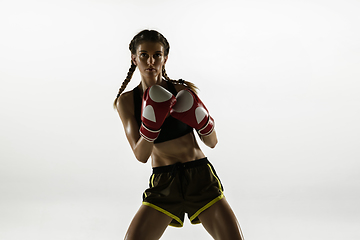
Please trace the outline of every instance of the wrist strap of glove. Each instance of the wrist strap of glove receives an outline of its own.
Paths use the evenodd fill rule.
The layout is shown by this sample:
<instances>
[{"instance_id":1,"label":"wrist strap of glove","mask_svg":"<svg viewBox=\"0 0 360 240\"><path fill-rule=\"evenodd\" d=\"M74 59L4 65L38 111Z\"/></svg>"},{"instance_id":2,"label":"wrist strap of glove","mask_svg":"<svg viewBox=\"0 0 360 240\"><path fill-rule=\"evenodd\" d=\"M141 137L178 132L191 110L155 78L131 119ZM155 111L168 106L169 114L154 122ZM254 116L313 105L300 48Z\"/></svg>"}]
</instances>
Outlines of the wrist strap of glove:
<instances>
[{"instance_id":1,"label":"wrist strap of glove","mask_svg":"<svg viewBox=\"0 0 360 240\"><path fill-rule=\"evenodd\" d=\"M212 117L210 115L209 118L207 122L204 127L198 130L199 135L204 136L210 135L213 132L214 128L214 121Z\"/></svg>"},{"instance_id":2,"label":"wrist strap of glove","mask_svg":"<svg viewBox=\"0 0 360 240\"><path fill-rule=\"evenodd\" d=\"M146 140L149 142L154 142L157 138L159 136L160 132L161 129L157 130L152 130L148 128L142 123L139 131L141 136Z\"/></svg>"}]
</instances>

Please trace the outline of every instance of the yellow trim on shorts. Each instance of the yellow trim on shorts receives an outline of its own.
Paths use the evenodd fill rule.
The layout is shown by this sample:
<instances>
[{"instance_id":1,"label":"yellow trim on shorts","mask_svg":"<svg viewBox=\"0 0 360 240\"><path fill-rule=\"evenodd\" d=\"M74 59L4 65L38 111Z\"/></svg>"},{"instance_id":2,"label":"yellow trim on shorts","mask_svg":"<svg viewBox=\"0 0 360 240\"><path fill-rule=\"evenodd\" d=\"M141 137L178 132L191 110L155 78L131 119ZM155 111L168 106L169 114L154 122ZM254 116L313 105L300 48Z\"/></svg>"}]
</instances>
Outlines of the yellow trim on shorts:
<instances>
[{"instance_id":1,"label":"yellow trim on shorts","mask_svg":"<svg viewBox=\"0 0 360 240\"><path fill-rule=\"evenodd\" d=\"M212 174L216 179L218 183L219 189L221 193L221 195L217 197L201 208L193 215L190 218L191 223L193 224L197 224L201 222L196 223L191 222L193 221L199 215L208 208L210 207L218 201L225 197L224 196L221 185L220 181L216 175L214 173L210 164L207 164Z\"/></svg>"},{"instance_id":2,"label":"yellow trim on shorts","mask_svg":"<svg viewBox=\"0 0 360 240\"><path fill-rule=\"evenodd\" d=\"M195 214L190 217L190 222L193 224L199 224L197 223L193 223L192 221L199 215L204 211L223 198L224 198L224 195L221 191L221 195L217 197L207 204L198 210Z\"/></svg>"},{"instance_id":3,"label":"yellow trim on shorts","mask_svg":"<svg viewBox=\"0 0 360 240\"><path fill-rule=\"evenodd\" d=\"M217 180L219 185L219 188L221 192L223 191L221 185L220 181L216 175L214 173L211 166L209 165L211 164L207 164L210 170L213 175Z\"/></svg>"},{"instance_id":4,"label":"yellow trim on shorts","mask_svg":"<svg viewBox=\"0 0 360 240\"><path fill-rule=\"evenodd\" d=\"M153 208L156 210L157 210L165 214L178 222L179 222L178 224L174 223L170 223L169 225L175 227L183 227L183 223L180 219L180 218L165 210L153 204L147 202L143 202L142 204Z\"/></svg>"},{"instance_id":5,"label":"yellow trim on shorts","mask_svg":"<svg viewBox=\"0 0 360 240\"><path fill-rule=\"evenodd\" d=\"M153 183L155 175L156 174L152 174L151 180L150 181L151 187L154 187L154 183Z\"/></svg>"}]
</instances>

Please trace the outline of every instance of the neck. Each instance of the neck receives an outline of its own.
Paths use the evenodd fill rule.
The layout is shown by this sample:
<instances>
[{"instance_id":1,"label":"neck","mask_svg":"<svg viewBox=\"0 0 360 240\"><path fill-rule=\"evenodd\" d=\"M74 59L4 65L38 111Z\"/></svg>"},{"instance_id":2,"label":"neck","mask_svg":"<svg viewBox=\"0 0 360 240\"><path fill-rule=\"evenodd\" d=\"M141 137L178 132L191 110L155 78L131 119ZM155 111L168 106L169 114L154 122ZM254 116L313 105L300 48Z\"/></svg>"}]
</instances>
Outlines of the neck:
<instances>
[{"instance_id":1,"label":"neck","mask_svg":"<svg viewBox=\"0 0 360 240\"><path fill-rule=\"evenodd\" d=\"M160 74L157 78L153 79L148 79L142 78L141 81L141 87L144 93L145 91L148 87L150 87L154 85L162 85L162 87L165 83L165 81L163 81L163 79L161 75Z\"/></svg>"}]
</instances>

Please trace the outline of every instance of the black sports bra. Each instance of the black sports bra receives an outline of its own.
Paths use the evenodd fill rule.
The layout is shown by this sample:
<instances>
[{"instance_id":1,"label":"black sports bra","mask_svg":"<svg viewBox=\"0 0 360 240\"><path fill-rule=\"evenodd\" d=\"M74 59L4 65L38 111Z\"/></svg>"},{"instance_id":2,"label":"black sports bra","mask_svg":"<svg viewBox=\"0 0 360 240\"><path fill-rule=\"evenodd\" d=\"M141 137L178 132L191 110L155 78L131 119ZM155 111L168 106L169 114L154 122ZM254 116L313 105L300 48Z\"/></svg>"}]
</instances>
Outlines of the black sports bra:
<instances>
[{"instance_id":1,"label":"black sports bra","mask_svg":"<svg viewBox=\"0 0 360 240\"><path fill-rule=\"evenodd\" d=\"M160 133L158 137L154 142L155 143L159 143L167 141L178 138L187 134L193 131L193 128L182 122L177 119L176 119L171 116L170 116L165 119L165 120L161 128L161 129ZM141 112L142 98L140 94L140 90L138 86L133 89L135 117L139 127L140 129L141 123ZM175 96L176 96L177 92L173 84L169 81L164 80L166 81L168 86L168 90Z\"/></svg>"}]
</instances>

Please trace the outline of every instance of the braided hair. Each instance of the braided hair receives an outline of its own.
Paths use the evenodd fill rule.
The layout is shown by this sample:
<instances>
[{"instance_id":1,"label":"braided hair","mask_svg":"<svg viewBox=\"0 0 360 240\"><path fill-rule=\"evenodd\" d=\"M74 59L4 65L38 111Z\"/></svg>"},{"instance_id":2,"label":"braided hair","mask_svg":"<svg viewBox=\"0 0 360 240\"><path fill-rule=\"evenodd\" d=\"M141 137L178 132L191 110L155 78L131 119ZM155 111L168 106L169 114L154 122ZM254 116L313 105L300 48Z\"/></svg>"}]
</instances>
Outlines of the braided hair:
<instances>
[{"instance_id":1,"label":"braided hair","mask_svg":"<svg viewBox=\"0 0 360 240\"><path fill-rule=\"evenodd\" d=\"M197 93L197 89L198 89L195 84L192 83L188 81L182 80L184 79L174 80L169 78L165 70L165 68L163 68L162 72L162 76L167 80L175 84L180 84L184 85L188 87L193 91L196 93Z\"/></svg>"},{"instance_id":2,"label":"braided hair","mask_svg":"<svg viewBox=\"0 0 360 240\"><path fill-rule=\"evenodd\" d=\"M151 42L157 42L161 43L164 47L164 55L168 57L170 46L166 38L160 33L154 30L144 30L135 35L134 37L130 43L129 45L129 49L131 52L131 54L135 55L138 47L141 43L150 41ZM123 92L130 81L136 69L136 65L132 62L131 61L131 66L129 69L127 76L123 82L113 103L114 108L116 108L117 101L119 98L122 92ZM181 79L177 80L173 80L169 78L164 68L163 67L162 72L162 76L167 80L175 84L180 84L184 85L188 87L195 92L196 92L197 87L192 83Z\"/></svg>"}]
</instances>

